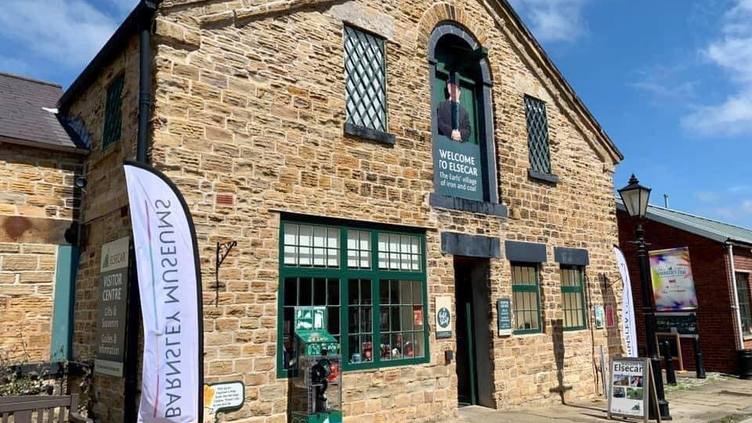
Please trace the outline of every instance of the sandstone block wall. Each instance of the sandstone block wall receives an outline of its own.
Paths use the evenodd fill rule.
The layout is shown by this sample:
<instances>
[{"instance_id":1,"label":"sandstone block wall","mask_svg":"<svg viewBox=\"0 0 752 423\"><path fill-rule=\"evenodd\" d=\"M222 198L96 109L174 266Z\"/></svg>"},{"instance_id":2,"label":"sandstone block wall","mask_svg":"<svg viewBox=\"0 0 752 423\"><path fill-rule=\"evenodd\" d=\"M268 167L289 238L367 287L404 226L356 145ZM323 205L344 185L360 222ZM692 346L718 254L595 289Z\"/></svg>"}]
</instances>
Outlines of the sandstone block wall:
<instances>
[{"instance_id":1,"label":"sandstone block wall","mask_svg":"<svg viewBox=\"0 0 752 423\"><path fill-rule=\"evenodd\" d=\"M62 236L78 211L78 200L73 187L74 176L81 171L80 158L71 154L53 152L0 142L0 323L0 348L5 359L12 361L28 361L32 362L49 361L50 353L53 299L58 245L66 243Z\"/></svg>"},{"instance_id":2,"label":"sandstone block wall","mask_svg":"<svg viewBox=\"0 0 752 423\"><path fill-rule=\"evenodd\" d=\"M82 242L74 314L74 338L73 343L74 357L78 360L93 361L95 357L101 246L106 243L130 235L130 222L127 208L128 202L122 165L124 160L135 158L137 131L139 73L138 40L135 34L128 42L125 48L112 62L102 69L99 77L73 100L66 111L68 115L80 118L91 135L92 145L83 174L88 180L87 191L84 196L81 217L84 236ZM124 383L122 378L96 374L93 379L95 400L93 417L98 421L109 422L123 422L123 401ZM105 116L107 87L120 74L124 75L124 85L122 95L122 120L121 139L102 149L102 137Z\"/></svg>"},{"instance_id":3,"label":"sandstone block wall","mask_svg":"<svg viewBox=\"0 0 752 423\"><path fill-rule=\"evenodd\" d=\"M491 2L414 0L395 2L287 2L295 9L266 15L263 8L237 1L205 3L190 8L166 2L157 23L153 163L171 177L185 194L197 227L204 279L206 381L244 380L247 397L244 409L223 417L229 421L285 421L287 382L275 376L279 224L282 211L427 228L429 316L433 316L435 296L454 293L453 256L441 254L440 232L451 231L547 244L548 262L542 266L543 334L500 338L495 335L495 310L489 310L496 406L501 408L524 404L558 401L558 394L549 390L558 384L551 324L562 317L558 265L553 262L553 246L585 248L591 253L587 288L590 304L619 305L620 289L611 247L617 240L613 193L613 161L553 78L544 72L529 45L509 31L510 23ZM493 109L500 195L511 211L508 218L431 208L427 200L434 187L426 39L437 23L452 20L469 29L488 48L494 82ZM345 373L345 413L350 421L426 421L451 417L456 411L456 375L454 365L444 365L443 351L455 348L455 339L437 340L432 330L429 364ZM386 37L389 131L397 137L393 147L343 135L345 112L343 53L343 19ZM573 387L566 393L570 398L594 395L597 382L593 367L593 352L604 346L611 354L621 351L616 330L587 330L564 333L564 384ZM528 180L527 134L523 98L526 93L545 100L548 106L553 171L561 180L555 187ZM213 257L216 241L239 241L222 269L219 306L212 305ZM494 259L490 268L491 305L502 295L511 295L509 261Z\"/></svg>"}]
</instances>

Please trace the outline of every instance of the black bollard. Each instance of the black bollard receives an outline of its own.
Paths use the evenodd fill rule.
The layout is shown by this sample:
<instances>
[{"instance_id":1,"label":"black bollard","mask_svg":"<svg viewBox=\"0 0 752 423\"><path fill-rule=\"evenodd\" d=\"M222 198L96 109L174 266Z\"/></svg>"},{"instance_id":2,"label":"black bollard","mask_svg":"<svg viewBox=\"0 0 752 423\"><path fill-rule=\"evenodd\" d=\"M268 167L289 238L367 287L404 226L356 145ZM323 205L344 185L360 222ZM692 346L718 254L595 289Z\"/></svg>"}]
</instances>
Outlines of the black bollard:
<instances>
[{"instance_id":1,"label":"black bollard","mask_svg":"<svg viewBox=\"0 0 752 423\"><path fill-rule=\"evenodd\" d=\"M671 355L671 350L669 341L662 341L660 344L660 349L665 361L666 375L666 383L670 385L675 385L677 384L675 372Z\"/></svg>"},{"instance_id":2,"label":"black bollard","mask_svg":"<svg viewBox=\"0 0 752 423\"><path fill-rule=\"evenodd\" d=\"M704 367L703 353L701 352L699 340L699 336L695 336L693 344L694 345L696 376L699 379L705 379L706 375Z\"/></svg>"}]
</instances>

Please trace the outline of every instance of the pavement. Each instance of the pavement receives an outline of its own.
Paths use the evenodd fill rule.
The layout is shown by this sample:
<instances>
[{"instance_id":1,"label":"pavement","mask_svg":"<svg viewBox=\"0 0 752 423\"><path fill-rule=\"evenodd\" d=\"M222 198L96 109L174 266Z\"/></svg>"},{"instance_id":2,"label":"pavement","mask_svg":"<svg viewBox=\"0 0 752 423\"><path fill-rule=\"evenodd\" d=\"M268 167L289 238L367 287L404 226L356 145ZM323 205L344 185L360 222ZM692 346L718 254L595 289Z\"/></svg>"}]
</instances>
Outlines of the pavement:
<instances>
[{"instance_id":1,"label":"pavement","mask_svg":"<svg viewBox=\"0 0 752 423\"><path fill-rule=\"evenodd\" d=\"M732 376L709 373L707 379L695 379L693 373L683 373L678 375L676 386L667 386L666 395L669 402L673 422L684 423L752 423L752 380L741 380ZM600 399L539 408L529 408L500 411L477 406L464 407L460 409L458 422L509 423L555 422L559 423L578 422L608 422L607 407L607 400L601 397Z\"/></svg>"}]
</instances>

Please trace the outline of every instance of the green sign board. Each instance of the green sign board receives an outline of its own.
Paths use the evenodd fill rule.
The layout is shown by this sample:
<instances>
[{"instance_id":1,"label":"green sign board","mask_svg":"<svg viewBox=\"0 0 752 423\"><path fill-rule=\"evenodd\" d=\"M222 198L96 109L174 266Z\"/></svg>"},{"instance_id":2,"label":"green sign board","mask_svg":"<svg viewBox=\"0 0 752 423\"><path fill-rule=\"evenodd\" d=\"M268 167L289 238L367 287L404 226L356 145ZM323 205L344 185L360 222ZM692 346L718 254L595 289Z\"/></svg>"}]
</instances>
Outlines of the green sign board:
<instances>
[{"instance_id":1,"label":"green sign board","mask_svg":"<svg viewBox=\"0 0 752 423\"><path fill-rule=\"evenodd\" d=\"M512 319L511 302L510 298L502 298L497 301L497 305L498 325L499 336L507 336L512 334Z\"/></svg>"},{"instance_id":2,"label":"green sign board","mask_svg":"<svg viewBox=\"0 0 752 423\"><path fill-rule=\"evenodd\" d=\"M482 164L479 144L456 141L442 135L434 135L434 170L436 174L437 192L442 195L452 197L457 197L480 201L483 201L483 193Z\"/></svg>"}]
</instances>

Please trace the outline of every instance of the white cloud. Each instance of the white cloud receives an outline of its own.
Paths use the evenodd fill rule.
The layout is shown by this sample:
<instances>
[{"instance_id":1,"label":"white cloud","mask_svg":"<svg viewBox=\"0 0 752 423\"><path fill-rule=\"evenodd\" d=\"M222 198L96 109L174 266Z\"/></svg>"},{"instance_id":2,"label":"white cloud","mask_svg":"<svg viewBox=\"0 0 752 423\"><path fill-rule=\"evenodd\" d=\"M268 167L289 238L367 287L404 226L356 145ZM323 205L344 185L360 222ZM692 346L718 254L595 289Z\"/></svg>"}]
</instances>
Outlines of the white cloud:
<instances>
[{"instance_id":1,"label":"white cloud","mask_svg":"<svg viewBox=\"0 0 752 423\"><path fill-rule=\"evenodd\" d=\"M627 84L649 95L651 101L660 104L672 103L672 104L689 102L697 96L697 82L692 80L685 80L684 75L687 71L687 67L679 65L669 66L659 65L655 66L650 66L636 72L635 81Z\"/></svg>"},{"instance_id":2,"label":"white cloud","mask_svg":"<svg viewBox=\"0 0 752 423\"><path fill-rule=\"evenodd\" d=\"M582 10L587 0L509 0L513 7L525 18L536 38L542 41L561 41L570 42L575 40L584 34L586 25L582 16Z\"/></svg>"},{"instance_id":3,"label":"white cloud","mask_svg":"<svg viewBox=\"0 0 752 423\"><path fill-rule=\"evenodd\" d=\"M703 135L734 135L752 133L752 0L735 0L734 5L723 17L721 27L721 34L702 51L703 56L711 63L723 69L730 77L736 89L725 100L718 104L700 106L682 119L682 125L687 129L696 131Z\"/></svg>"},{"instance_id":4,"label":"white cloud","mask_svg":"<svg viewBox=\"0 0 752 423\"><path fill-rule=\"evenodd\" d=\"M5 59L7 64L22 69L42 65L51 67L82 68L93 57L114 31L121 20L121 16L114 17L102 9L102 4L95 5L85 0L3 0L3 12L0 15L0 41L17 46ZM135 5L135 0L108 0L112 9L119 15L124 15L129 8Z\"/></svg>"}]
</instances>

